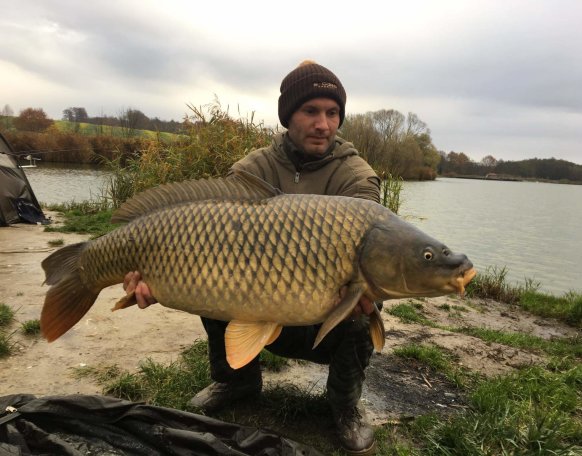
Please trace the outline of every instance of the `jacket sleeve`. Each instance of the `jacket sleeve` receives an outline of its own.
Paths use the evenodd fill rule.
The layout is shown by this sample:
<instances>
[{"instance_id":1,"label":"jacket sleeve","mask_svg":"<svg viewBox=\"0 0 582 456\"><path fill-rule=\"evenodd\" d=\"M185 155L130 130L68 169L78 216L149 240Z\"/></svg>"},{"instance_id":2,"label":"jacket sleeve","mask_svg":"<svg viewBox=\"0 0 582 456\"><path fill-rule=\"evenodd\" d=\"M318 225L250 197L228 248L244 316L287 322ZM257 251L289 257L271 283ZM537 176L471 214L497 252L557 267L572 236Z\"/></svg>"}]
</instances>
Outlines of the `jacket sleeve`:
<instances>
[{"instance_id":1,"label":"jacket sleeve","mask_svg":"<svg viewBox=\"0 0 582 456\"><path fill-rule=\"evenodd\" d=\"M338 195L365 199L380 203L380 179L368 163L359 156L354 156L349 158L344 165L347 167L345 171L342 171L344 184L339 188Z\"/></svg>"}]
</instances>

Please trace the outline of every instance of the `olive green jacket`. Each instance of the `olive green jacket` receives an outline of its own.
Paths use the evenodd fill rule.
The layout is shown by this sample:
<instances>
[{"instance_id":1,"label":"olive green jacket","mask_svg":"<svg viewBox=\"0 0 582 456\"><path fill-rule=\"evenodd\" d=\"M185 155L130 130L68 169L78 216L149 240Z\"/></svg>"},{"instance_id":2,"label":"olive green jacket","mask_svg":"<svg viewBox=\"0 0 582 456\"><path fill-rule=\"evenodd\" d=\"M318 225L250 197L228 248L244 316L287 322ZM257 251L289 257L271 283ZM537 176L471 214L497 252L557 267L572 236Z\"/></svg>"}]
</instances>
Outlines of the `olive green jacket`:
<instances>
[{"instance_id":1,"label":"olive green jacket","mask_svg":"<svg viewBox=\"0 0 582 456\"><path fill-rule=\"evenodd\" d=\"M298 166L291 161L284 149L284 133L275 134L271 145L254 151L233 165L232 169L242 169L259 177L285 193L292 194L312 194L349 196L368 199L379 203L380 180L368 163L359 156L353 144L336 136L334 148L320 160L308 161Z\"/></svg>"}]
</instances>

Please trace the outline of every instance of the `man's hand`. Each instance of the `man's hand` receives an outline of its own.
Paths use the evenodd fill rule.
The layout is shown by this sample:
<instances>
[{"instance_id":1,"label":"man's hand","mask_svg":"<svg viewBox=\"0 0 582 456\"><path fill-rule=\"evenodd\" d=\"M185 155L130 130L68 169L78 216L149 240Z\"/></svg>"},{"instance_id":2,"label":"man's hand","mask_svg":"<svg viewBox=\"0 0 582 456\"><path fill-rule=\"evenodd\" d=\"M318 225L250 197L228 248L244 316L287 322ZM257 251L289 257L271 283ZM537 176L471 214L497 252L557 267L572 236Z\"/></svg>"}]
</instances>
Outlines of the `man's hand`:
<instances>
[{"instance_id":1,"label":"man's hand","mask_svg":"<svg viewBox=\"0 0 582 456\"><path fill-rule=\"evenodd\" d=\"M152 294L150 289L146 283L141 280L141 274L137 271L127 273L124 279L123 287L127 294L134 292L137 301L138 307L143 309L157 302L156 298Z\"/></svg>"},{"instance_id":2,"label":"man's hand","mask_svg":"<svg viewBox=\"0 0 582 456\"><path fill-rule=\"evenodd\" d=\"M353 320L357 318L362 314L367 315L371 315L375 309L375 305L374 301L363 295L359 300L357 304L351 313L347 318ZM340 290L337 300L337 305L346 296L348 288L347 286L343 286Z\"/></svg>"},{"instance_id":3,"label":"man's hand","mask_svg":"<svg viewBox=\"0 0 582 456\"><path fill-rule=\"evenodd\" d=\"M375 308L375 303L370 299L365 296L362 296L353 311L351 317L356 318L360 316L361 314L370 315L374 312Z\"/></svg>"}]
</instances>

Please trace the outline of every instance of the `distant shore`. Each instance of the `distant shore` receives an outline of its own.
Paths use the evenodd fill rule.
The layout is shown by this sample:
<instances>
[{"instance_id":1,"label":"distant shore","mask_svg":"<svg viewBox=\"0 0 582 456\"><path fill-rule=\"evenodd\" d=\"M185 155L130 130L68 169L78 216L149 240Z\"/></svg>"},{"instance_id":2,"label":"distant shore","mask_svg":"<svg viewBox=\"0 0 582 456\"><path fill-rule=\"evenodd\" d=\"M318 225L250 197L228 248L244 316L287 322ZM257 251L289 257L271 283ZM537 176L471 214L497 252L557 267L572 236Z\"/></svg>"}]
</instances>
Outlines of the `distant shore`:
<instances>
[{"instance_id":1,"label":"distant shore","mask_svg":"<svg viewBox=\"0 0 582 456\"><path fill-rule=\"evenodd\" d=\"M499 181L522 182L529 182L548 183L559 184L582 185L582 182L578 181L572 181L564 179L560 180L556 180L535 178L524 178L515 176L503 175L488 176L472 175L438 175L437 178L450 178L467 179L482 180Z\"/></svg>"}]
</instances>

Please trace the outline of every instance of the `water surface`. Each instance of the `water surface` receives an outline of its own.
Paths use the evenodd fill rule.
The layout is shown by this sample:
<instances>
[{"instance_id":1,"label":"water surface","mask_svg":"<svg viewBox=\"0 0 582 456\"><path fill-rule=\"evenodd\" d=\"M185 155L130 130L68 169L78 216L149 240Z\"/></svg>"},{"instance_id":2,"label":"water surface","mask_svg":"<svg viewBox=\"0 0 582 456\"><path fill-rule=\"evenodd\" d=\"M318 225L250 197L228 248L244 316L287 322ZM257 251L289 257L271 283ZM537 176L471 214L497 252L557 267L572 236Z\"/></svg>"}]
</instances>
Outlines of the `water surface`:
<instances>
[{"instance_id":1,"label":"water surface","mask_svg":"<svg viewBox=\"0 0 582 456\"><path fill-rule=\"evenodd\" d=\"M24 168L26 175L39 202L47 204L64 203L74 200L78 202L86 200L97 199L100 195L109 175L103 168L89 165L56 164L48 163L37 163L37 168Z\"/></svg>"},{"instance_id":2,"label":"water surface","mask_svg":"<svg viewBox=\"0 0 582 456\"><path fill-rule=\"evenodd\" d=\"M526 182L512 182L441 178L431 182L405 182L403 193L403 203L400 213L417 226L446 244L453 250L466 253L479 270L483 270L487 266L507 266L510 281L523 283L526 277L542 283L543 290L559 294L572 289L582 291L582 186Z\"/></svg>"}]
</instances>

